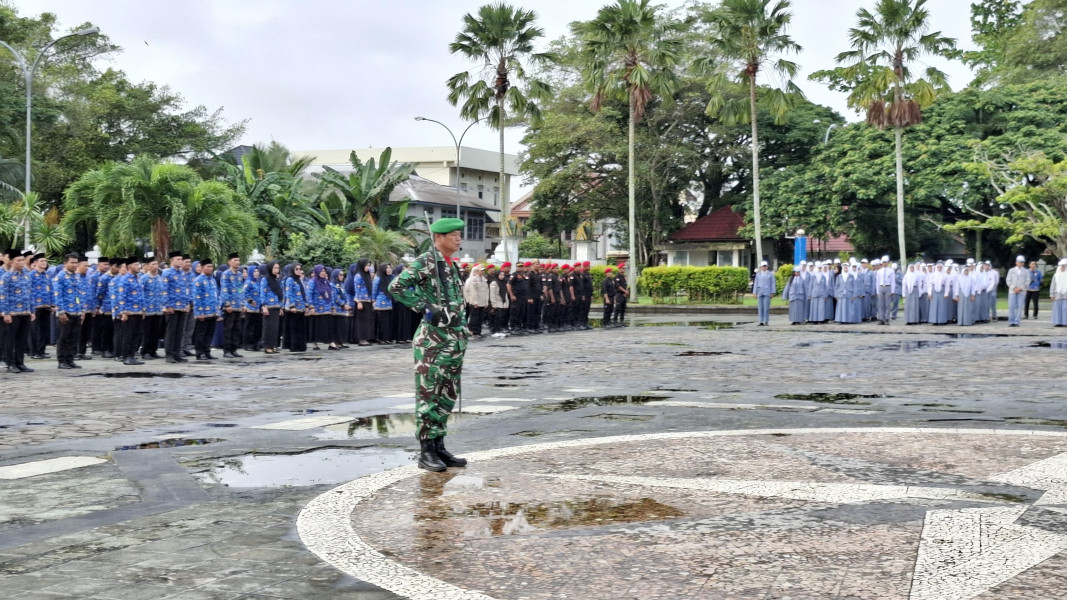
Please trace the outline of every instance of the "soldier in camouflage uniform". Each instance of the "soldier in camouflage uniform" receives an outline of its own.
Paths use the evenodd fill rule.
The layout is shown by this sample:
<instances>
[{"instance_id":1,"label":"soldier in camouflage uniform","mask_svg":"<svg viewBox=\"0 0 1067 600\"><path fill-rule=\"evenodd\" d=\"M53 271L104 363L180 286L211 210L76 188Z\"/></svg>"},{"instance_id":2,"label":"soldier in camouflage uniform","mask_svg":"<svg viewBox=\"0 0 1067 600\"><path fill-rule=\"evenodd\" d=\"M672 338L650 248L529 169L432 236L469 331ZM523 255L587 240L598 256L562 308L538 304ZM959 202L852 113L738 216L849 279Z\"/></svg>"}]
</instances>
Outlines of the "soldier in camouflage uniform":
<instances>
[{"instance_id":1,"label":"soldier in camouflage uniform","mask_svg":"<svg viewBox=\"0 0 1067 600\"><path fill-rule=\"evenodd\" d=\"M463 358L470 336L466 323L460 271L451 259L462 241L463 220L447 217L431 224L434 249L420 256L391 281L389 290L395 300L411 308L423 316L413 341L415 365L416 413L417 421L416 435L420 442L419 467L432 471L443 471L448 467L461 467L467 464L466 460L452 455L445 449L444 440L448 418L461 393L460 381Z\"/></svg>"}]
</instances>

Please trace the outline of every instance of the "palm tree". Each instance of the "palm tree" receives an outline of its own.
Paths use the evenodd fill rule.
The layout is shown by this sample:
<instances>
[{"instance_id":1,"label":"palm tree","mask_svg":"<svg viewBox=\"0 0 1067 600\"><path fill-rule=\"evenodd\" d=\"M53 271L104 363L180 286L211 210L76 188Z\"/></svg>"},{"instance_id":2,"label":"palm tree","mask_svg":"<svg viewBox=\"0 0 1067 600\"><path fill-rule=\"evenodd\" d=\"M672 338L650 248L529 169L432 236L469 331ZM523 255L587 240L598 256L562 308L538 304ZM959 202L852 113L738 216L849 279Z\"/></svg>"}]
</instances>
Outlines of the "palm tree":
<instances>
[{"instance_id":1,"label":"palm tree","mask_svg":"<svg viewBox=\"0 0 1067 600\"><path fill-rule=\"evenodd\" d=\"M389 197L395 187L409 178L414 171L414 164L390 162L392 149L387 147L381 154L377 162L372 157L364 164L353 151L349 156L354 170L346 176L338 171L327 166L323 166L323 173L317 174L324 191L320 209L326 222L336 224L350 231L357 230L369 225L398 230L405 234L408 222L406 218L408 202L390 202Z\"/></svg>"},{"instance_id":2,"label":"palm tree","mask_svg":"<svg viewBox=\"0 0 1067 600\"><path fill-rule=\"evenodd\" d=\"M508 191L505 186L504 145L504 128L515 121L528 119L536 126L542 119L537 103L550 97L552 90L548 84L527 74L525 62L535 65L546 65L556 61L554 52L534 52L533 41L543 36L543 30L533 25L537 13L501 3L482 5L476 16L469 13L463 17L463 29L449 46L451 54L459 53L478 65L475 76L468 70L456 74L447 81L449 103L455 106L462 103L460 113L463 118L473 121L487 117L490 125L499 131L499 185L502 210L502 238L505 260L509 260L507 242L510 224Z\"/></svg>"},{"instance_id":3,"label":"palm tree","mask_svg":"<svg viewBox=\"0 0 1067 600\"><path fill-rule=\"evenodd\" d=\"M837 63L848 63L843 70L845 78L854 82L848 101L850 107L867 111L867 122L881 129L892 126L895 134L897 227L900 259L906 259L904 219L904 185L902 143L903 129L922 122L921 109L931 105L939 93L949 90L945 73L933 67L927 67L920 78L914 78L910 65L925 54L947 57L955 48L955 39L942 36L939 32L929 33L929 12L925 7L926 0L878 0L873 13L862 8L857 11L858 26L850 30L851 50L838 54Z\"/></svg>"},{"instance_id":4,"label":"palm tree","mask_svg":"<svg viewBox=\"0 0 1067 600\"><path fill-rule=\"evenodd\" d=\"M758 119L759 98L757 80L761 72L769 70L777 76L785 78L785 83L779 88L762 89L763 99L778 125L784 123L787 111L803 94L792 81L799 68L797 64L778 56L784 53L797 53L802 49L785 31L792 19L789 0L762 0L724 0L721 6L707 15L715 31L710 43L725 59L739 62L742 68L736 77L748 87L747 102L735 96L731 99L727 92L729 78L721 73L711 78L708 86L712 96L707 108L709 115L719 117L728 125L748 122L751 126L751 141L753 196L753 217L757 265L763 261L761 223Z\"/></svg>"},{"instance_id":5,"label":"palm tree","mask_svg":"<svg viewBox=\"0 0 1067 600\"><path fill-rule=\"evenodd\" d=\"M79 224L89 225L105 253L133 252L146 242L153 247L157 256L165 256L173 247L182 246L185 250L206 253L216 259L229 251L250 251L255 241L256 223L250 207L223 182L215 181L204 182L194 170L184 165L162 164L149 157L138 157L131 163L109 163L85 174L65 191L63 227L70 233Z\"/></svg>"},{"instance_id":6,"label":"palm tree","mask_svg":"<svg viewBox=\"0 0 1067 600\"><path fill-rule=\"evenodd\" d=\"M593 94L591 108L598 112L605 101L615 97L624 97L629 107L628 152L629 252L628 273L631 286L635 280L636 243L635 174L635 124L643 118L648 104L657 96L671 96L675 90L676 80L672 69L678 62L682 46L679 23L672 22L661 23L657 21L657 6L649 6L649 0L620 0L615 4L604 6L593 21L572 23L572 31L579 40L582 58L582 78Z\"/></svg>"},{"instance_id":7,"label":"palm tree","mask_svg":"<svg viewBox=\"0 0 1067 600\"><path fill-rule=\"evenodd\" d=\"M399 257L412 248L413 244L412 240L401 233L374 226L369 226L362 229L358 236L358 256L369 258L375 263L386 262L395 264L399 261Z\"/></svg>"}]
</instances>

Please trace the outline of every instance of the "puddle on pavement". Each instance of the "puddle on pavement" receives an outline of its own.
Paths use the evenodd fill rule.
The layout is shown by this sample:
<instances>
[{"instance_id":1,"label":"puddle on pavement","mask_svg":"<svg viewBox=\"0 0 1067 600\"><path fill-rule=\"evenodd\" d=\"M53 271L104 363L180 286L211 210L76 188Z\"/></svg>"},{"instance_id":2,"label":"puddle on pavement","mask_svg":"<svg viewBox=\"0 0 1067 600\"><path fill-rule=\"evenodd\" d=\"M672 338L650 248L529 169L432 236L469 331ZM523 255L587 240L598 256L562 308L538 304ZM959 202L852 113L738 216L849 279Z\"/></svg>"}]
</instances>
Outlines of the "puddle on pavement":
<instances>
[{"instance_id":1,"label":"puddle on pavement","mask_svg":"<svg viewBox=\"0 0 1067 600\"><path fill-rule=\"evenodd\" d=\"M1055 340L1051 341L1039 341L1034 343L1029 347L1042 348L1063 349L1067 349L1067 340Z\"/></svg>"},{"instance_id":2,"label":"puddle on pavement","mask_svg":"<svg viewBox=\"0 0 1067 600\"><path fill-rule=\"evenodd\" d=\"M120 446L115 448L116 451L138 450L181 447L192 446L201 446L219 442L226 440L215 438L173 438L133 445Z\"/></svg>"},{"instance_id":3,"label":"puddle on pavement","mask_svg":"<svg viewBox=\"0 0 1067 600\"><path fill-rule=\"evenodd\" d=\"M976 495L1000 501L1011 503L1029 503L1033 501L1029 498L1021 495L1003 493L981 492L977 492Z\"/></svg>"},{"instance_id":4,"label":"puddle on pavement","mask_svg":"<svg viewBox=\"0 0 1067 600\"><path fill-rule=\"evenodd\" d=\"M777 399L811 401L819 403L854 405L870 405L871 403L866 401L856 400L860 398L891 398L892 396L877 394L828 393L792 394L786 393L773 396Z\"/></svg>"},{"instance_id":5,"label":"puddle on pavement","mask_svg":"<svg viewBox=\"0 0 1067 600\"><path fill-rule=\"evenodd\" d=\"M332 409L299 409L295 410L291 410L290 413L296 415L308 415L327 412L332 412Z\"/></svg>"},{"instance_id":6,"label":"puddle on pavement","mask_svg":"<svg viewBox=\"0 0 1067 600\"><path fill-rule=\"evenodd\" d=\"M204 425L207 427L218 428L234 428L238 426L237 424L229 423L209 423Z\"/></svg>"},{"instance_id":7,"label":"puddle on pavement","mask_svg":"<svg viewBox=\"0 0 1067 600\"><path fill-rule=\"evenodd\" d=\"M681 357L708 356L715 356L732 354L732 352L726 351L687 351L676 354L676 356Z\"/></svg>"},{"instance_id":8,"label":"puddle on pavement","mask_svg":"<svg viewBox=\"0 0 1067 600\"><path fill-rule=\"evenodd\" d=\"M248 454L240 456L199 461L185 465L199 482L238 488L284 487L342 483L369 474L408 464L414 461L413 453L402 449L369 447L354 449L326 448L295 454Z\"/></svg>"},{"instance_id":9,"label":"puddle on pavement","mask_svg":"<svg viewBox=\"0 0 1067 600\"><path fill-rule=\"evenodd\" d=\"M680 321L658 322L651 322L637 323L636 327L701 327L709 330L730 329L737 325L741 325L744 323L737 323L713 321L704 321Z\"/></svg>"},{"instance_id":10,"label":"puddle on pavement","mask_svg":"<svg viewBox=\"0 0 1067 600\"><path fill-rule=\"evenodd\" d=\"M642 405L653 401L666 400L669 396L658 396L636 395L632 396L624 395L610 395L598 397L581 397L565 400L558 403L534 405L532 408L551 411L570 411L591 406L607 406L633 404L631 405Z\"/></svg>"},{"instance_id":11,"label":"puddle on pavement","mask_svg":"<svg viewBox=\"0 0 1067 600\"><path fill-rule=\"evenodd\" d=\"M615 421L624 421L641 422L650 420L654 417L651 415L635 415L621 414L608 413L604 414L590 415L582 418L596 418Z\"/></svg>"},{"instance_id":12,"label":"puddle on pavement","mask_svg":"<svg viewBox=\"0 0 1067 600\"><path fill-rule=\"evenodd\" d=\"M1067 427L1067 420L1047 419L1023 417L1005 417L1004 420L1014 423L1032 425L1040 425L1062 427Z\"/></svg>"},{"instance_id":13,"label":"puddle on pavement","mask_svg":"<svg viewBox=\"0 0 1067 600\"><path fill-rule=\"evenodd\" d=\"M884 344L878 347L882 350L887 351L903 352L907 353L925 349L934 349L955 344L951 341L902 341Z\"/></svg>"},{"instance_id":14,"label":"puddle on pavement","mask_svg":"<svg viewBox=\"0 0 1067 600\"><path fill-rule=\"evenodd\" d=\"M912 406L928 408L956 408L958 405L940 403L904 403L903 406Z\"/></svg>"},{"instance_id":15,"label":"puddle on pavement","mask_svg":"<svg viewBox=\"0 0 1067 600\"><path fill-rule=\"evenodd\" d=\"M151 372L140 371L136 372L116 372L88 373L77 376L82 377L126 378L138 379L161 378L173 379L184 378L205 378L211 376L176 372Z\"/></svg>"},{"instance_id":16,"label":"puddle on pavement","mask_svg":"<svg viewBox=\"0 0 1067 600\"><path fill-rule=\"evenodd\" d=\"M413 411L403 413L384 414L358 418L348 422L325 426L322 431L314 436L318 439L329 440L352 439L369 439L396 436L414 436L416 425L416 419ZM449 418L449 427L474 419L479 415L467 412L463 413L453 412Z\"/></svg>"},{"instance_id":17,"label":"puddle on pavement","mask_svg":"<svg viewBox=\"0 0 1067 600\"><path fill-rule=\"evenodd\" d=\"M817 345L834 343L830 340L816 340L816 341L797 343L792 347L799 348L808 348L813 347Z\"/></svg>"},{"instance_id":18,"label":"puddle on pavement","mask_svg":"<svg viewBox=\"0 0 1067 600\"><path fill-rule=\"evenodd\" d=\"M954 413L973 414L983 414L986 412L982 410L951 409L941 408L924 408L919 410L922 412Z\"/></svg>"},{"instance_id":19,"label":"puddle on pavement","mask_svg":"<svg viewBox=\"0 0 1067 600\"><path fill-rule=\"evenodd\" d=\"M559 529L581 526L633 523L663 520L685 516L684 511L648 498L628 502L609 498L595 498L586 500L569 500L539 503L490 502L471 505L464 509L457 509L444 503L429 510L416 511L416 521L434 521L460 517L476 520L466 532L471 535L513 535L548 529Z\"/></svg>"},{"instance_id":20,"label":"puddle on pavement","mask_svg":"<svg viewBox=\"0 0 1067 600\"><path fill-rule=\"evenodd\" d=\"M566 430L563 430L548 432L536 430L526 430L513 433L511 435L526 437L557 436L561 436L584 433L592 433L594 430L576 429L570 429Z\"/></svg>"}]
</instances>

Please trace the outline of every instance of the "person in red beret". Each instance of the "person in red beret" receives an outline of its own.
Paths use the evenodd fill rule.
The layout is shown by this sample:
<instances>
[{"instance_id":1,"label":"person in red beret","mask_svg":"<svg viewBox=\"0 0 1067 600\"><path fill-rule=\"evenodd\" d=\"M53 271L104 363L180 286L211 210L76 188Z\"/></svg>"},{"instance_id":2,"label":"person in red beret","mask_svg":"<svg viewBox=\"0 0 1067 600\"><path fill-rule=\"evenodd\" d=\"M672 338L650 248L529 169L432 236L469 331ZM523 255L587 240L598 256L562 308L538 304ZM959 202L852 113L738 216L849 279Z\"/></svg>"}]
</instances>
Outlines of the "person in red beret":
<instances>
[{"instance_id":1,"label":"person in red beret","mask_svg":"<svg viewBox=\"0 0 1067 600\"><path fill-rule=\"evenodd\" d=\"M589 322L589 315L591 308L591 302L594 291L594 282L590 270L590 261L584 261L578 273L578 278L580 285L580 291L577 310L576 326L580 329L586 330L590 329Z\"/></svg>"},{"instance_id":2,"label":"person in red beret","mask_svg":"<svg viewBox=\"0 0 1067 600\"><path fill-rule=\"evenodd\" d=\"M609 266L605 268L605 274L601 286L601 293L603 304L602 327L606 328L612 326L612 320L616 290L614 276L613 267Z\"/></svg>"},{"instance_id":3,"label":"person in red beret","mask_svg":"<svg viewBox=\"0 0 1067 600\"><path fill-rule=\"evenodd\" d=\"M627 326L624 319L629 295L628 281L625 275L625 269L626 263L620 264L614 277L614 284L616 289L614 301L614 310L613 317L616 326Z\"/></svg>"}]
</instances>

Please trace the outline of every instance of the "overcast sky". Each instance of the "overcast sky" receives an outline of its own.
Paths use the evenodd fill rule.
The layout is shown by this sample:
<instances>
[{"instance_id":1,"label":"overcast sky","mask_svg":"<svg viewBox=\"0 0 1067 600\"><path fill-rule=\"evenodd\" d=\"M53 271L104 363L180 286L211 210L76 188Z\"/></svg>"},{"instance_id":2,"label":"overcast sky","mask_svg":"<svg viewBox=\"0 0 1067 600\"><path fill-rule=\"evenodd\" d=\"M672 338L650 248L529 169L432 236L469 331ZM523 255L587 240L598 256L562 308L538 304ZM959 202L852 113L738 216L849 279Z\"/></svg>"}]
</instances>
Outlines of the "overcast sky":
<instances>
[{"instance_id":1,"label":"overcast sky","mask_svg":"<svg viewBox=\"0 0 1067 600\"><path fill-rule=\"evenodd\" d=\"M229 120L249 119L244 144L276 140L294 150L449 145L452 139L438 124L414 122L416 114L447 123L458 136L466 125L446 99L445 79L470 65L447 51L465 13L474 11L488 0L22 0L9 0L23 16L47 11L56 13L64 30L90 20L125 50L116 56L112 66L127 72L131 79L166 84L183 95L190 106L223 107ZM856 8L874 5L874 0L793 0L794 21L789 32L804 50L797 58L803 70L797 81L812 101L830 106L854 120L841 95L807 80L808 72L833 67L836 54L848 48L847 29L854 25ZM536 9L547 41L568 34L571 21L592 19L606 0L513 0L514 4ZM969 0L929 0L933 29L958 39L961 46L970 47ZM498 146L496 133L478 124L468 133L463 145L495 150ZM965 86L972 77L964 65L932 61L948 73L954 90ZM521 129L507 130L507 152L518 152ZM667 6L680 6L682 0L667 0Z\"/></svg>"}]
</instances>

